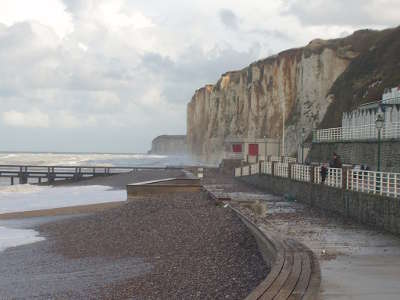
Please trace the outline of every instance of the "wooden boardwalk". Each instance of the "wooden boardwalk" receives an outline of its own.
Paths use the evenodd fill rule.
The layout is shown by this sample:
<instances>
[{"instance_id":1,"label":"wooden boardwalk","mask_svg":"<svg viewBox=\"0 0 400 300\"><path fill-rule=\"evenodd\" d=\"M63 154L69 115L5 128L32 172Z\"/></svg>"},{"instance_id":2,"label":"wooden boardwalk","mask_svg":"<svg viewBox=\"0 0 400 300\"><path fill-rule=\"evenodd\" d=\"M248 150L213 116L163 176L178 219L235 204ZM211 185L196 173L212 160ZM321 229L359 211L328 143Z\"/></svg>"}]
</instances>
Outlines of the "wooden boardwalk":
<instances>
[{"instance_id":1,"label":"wooden boardwalk","mask_svg":"<svg viewBox=\"0 0 400 300\"><path fill-rule=\"evenodd\" d=\"M114 167L106 166L45 166L23 165L0 165L0 177L9 178L12 186L17 178L19 184L27 184L29 179L33 179L40 183L44 182L51 183L57 180L66 180L64 179L79 180L85 178L101 176L107 176L141 170L143 170L184 169L179 167L140 167L118 166Z\"/></svg>"},{"instance_id":2,"label":"wooden boardwalk","mask_svg":"<svg viewBox=\"0 0 400 300\"><path fill-rule=\"evenodd\" d=\"M271 299L284 300L288 299L292 300L299 299L317 299L320 285L320 273L319 264L312 251L294 239L284 239L280 240L269 236L269 238L276 247L277 251L275 259L272 264L270 272L265 280L258 285L245 300L267 300Z\"/></svg>"}]
</instances>

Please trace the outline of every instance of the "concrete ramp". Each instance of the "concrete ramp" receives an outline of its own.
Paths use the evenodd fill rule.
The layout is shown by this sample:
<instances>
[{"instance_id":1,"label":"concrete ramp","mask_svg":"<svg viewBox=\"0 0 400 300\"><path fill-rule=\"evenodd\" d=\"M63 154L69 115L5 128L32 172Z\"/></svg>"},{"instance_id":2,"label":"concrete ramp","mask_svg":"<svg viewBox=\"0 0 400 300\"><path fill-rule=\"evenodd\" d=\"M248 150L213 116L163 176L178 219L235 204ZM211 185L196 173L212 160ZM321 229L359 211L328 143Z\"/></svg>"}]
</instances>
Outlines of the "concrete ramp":
<instances>
[{"instance_id":1,"label":"concrete ramp","mask_svg":"<svg viewBox=\"0 0 400 300\"><path fill-rule=\"evenodd\" d=\"M153 195L169 193L186 192L197 192L203 190L199 178L165 178L165 179L141 182L127 185L127 192L128 200L137 197L148 195Z\"/></svg>"}]
</instances>

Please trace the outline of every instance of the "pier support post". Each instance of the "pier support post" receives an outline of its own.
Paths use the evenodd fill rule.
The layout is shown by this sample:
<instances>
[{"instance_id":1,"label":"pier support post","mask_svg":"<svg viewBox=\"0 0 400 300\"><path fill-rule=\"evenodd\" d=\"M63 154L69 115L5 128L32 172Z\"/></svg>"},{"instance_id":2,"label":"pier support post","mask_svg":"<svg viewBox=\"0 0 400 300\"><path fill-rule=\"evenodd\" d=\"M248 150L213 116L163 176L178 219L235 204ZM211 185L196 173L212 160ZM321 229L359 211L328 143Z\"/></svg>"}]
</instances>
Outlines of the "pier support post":
<instances>
[{"instance_id":1,"label":"pier support post","mask_svg":"<svg viewBox=\"0 0 400 300\"><path fill-rule=\"evenodd\" d=\"M54 168L55 167L48 167L48 171L47 178L49 184L53 183L55 181Z\"/></svg>"}]
</instances>

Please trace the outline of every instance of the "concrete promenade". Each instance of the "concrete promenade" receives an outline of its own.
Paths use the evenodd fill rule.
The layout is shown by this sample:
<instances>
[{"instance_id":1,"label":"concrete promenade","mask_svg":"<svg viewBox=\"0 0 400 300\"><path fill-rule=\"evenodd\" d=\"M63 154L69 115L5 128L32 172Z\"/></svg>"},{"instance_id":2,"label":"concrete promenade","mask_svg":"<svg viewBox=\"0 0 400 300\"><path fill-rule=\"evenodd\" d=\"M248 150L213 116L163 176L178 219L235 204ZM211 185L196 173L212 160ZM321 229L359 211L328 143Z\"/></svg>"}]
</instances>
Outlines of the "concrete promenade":
<instances>
[{"instance_id":1,"label":"concrete promenade","mask_svg":"<svg viewBox=\"0 0 400 300\"><path fill-rule=\"evenodd\" d=\"M320 299L399 299L400 291L400 239L394 235L365 227L333 213L327 213L293 201L290 197L276 196L254 188L241 181L225 179L221 183L215 182L209 185L223 197L234 199L232 203L243 213L249 217L262 228L271 231L271 229L282 236L295 238L307 246L316 253L320 261L321 273L321 288ZM255 210L251 203L259 202L264 208Z\"/></svg>"}]
</instances>

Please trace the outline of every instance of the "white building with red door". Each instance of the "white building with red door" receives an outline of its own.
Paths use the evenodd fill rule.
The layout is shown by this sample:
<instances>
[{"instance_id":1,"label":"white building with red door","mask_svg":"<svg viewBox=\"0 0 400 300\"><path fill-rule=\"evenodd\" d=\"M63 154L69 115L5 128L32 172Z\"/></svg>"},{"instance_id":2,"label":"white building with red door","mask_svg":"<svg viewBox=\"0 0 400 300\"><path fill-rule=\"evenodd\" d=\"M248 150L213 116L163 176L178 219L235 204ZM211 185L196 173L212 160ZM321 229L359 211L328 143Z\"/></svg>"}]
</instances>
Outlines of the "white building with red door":
<instances>
[{"instance_id":1,"label":"white building with red door","mask_svg":"<svg viewBox=\"0 0 400 300\"><path fill-rule=\"evenodd\" d=\"M224 159L239 159L251 163L256 162L267 159L269 155L270 156L280 156L280 139L265 138L267 139L243 138L229 138L225 140L224 147Z\"/></svg>"}]
</instances>

